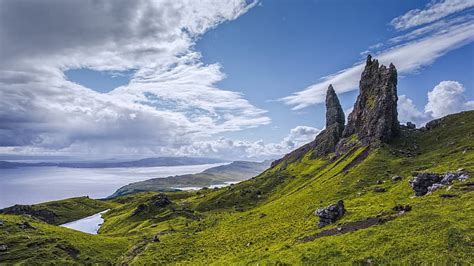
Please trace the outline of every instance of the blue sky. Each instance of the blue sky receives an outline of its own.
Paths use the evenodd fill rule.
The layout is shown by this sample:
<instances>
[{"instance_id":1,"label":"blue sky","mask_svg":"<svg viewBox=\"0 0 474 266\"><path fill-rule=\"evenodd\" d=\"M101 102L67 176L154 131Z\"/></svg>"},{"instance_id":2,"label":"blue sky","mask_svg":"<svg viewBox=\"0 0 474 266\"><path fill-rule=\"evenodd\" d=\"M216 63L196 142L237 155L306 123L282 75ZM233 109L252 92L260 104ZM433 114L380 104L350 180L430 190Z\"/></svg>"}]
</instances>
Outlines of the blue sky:
<instances>
[{"instance_id":1,"label":"blue sky","mask_svg":"<svg viewBox=\"0 0 474 266\"><path fill-rule=\"evenodd\" d=\"M8 41L1 52L7 59L0 68L6 78L0 85L4 98L13 99L1 110L3 127L0 153L21 154L52 154L101 157L179 155L256 159L279 156L312 139L324 126L324 105L321 101L328 83L333 83L344 109L350 111L357 95L357 83L361 65L369 52L385 64L393 62L399 70L398 88L400 121L413 121L420 125L431 119L450 113L474 108L474 1L445 0L435 1L302 1L212 1L192 2L176 1L171 5L164 5L163 1L145 1L138 3L123 1L111 2L115 9L92 1L64 3L45 1L40 4L26 1L27 5L2 2L4 12L0 17ZM50 13L59 12L55 16L33 11L48 8ZM17 21L15 15L29 18L24 22ZM118 12L124 8L131 12Z\"/></svg>"}]
</instances>

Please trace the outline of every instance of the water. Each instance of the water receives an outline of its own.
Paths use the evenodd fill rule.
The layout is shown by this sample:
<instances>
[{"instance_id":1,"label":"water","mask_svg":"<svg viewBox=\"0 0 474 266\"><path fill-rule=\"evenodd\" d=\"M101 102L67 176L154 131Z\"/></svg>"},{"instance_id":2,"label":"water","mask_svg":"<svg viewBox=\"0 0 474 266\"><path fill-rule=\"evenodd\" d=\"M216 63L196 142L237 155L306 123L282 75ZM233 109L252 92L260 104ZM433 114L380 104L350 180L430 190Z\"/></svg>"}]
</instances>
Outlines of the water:
<instances>
[{"instance_id":1,"label":"water","mask_svg":"<svg viewBox=\"0 0 474 266\"><path fill-rule=\"evenodd\" d=\"M226 187L227 186L238 183L238 181L228 181L230 182L225 182L222 184L217 184L209 186L209 189L218 188ZM180 190L187 191L199 190L203 187L171 187L174 189L178 189Z\"/></svg>"},{"instance_id":2,"label":"water","mask_svg":"<svg viewBox=\"0 0 474 266\"><path fill-rule=\"evenodd\" d=\"M68 228L87 233L92 234L97 234L98 231L100 227L104 220L102 217L102 213L103 214L109 210L106 210L88 217L61 225L60 226Z\"/></svg>"},{"instance_id":3,"label":"water","mask_svg":"<svg viewBox=\"0 0 474 266\"><path fill-rule=\"evenodd\" d=\"M0 208L6 207L16 204L33 204L48 201L80 196L88 196L92 198L103 198L109 196L119 188L130 183L144 180L152 178L157 178L177 175L197 173L209 168L224 164L221 163L217 164L212 164L181 166L158 167L136 168L119 168L89 169L50 167L30 167L11 169L0 169Z\"/></svg>"}]
</instances>

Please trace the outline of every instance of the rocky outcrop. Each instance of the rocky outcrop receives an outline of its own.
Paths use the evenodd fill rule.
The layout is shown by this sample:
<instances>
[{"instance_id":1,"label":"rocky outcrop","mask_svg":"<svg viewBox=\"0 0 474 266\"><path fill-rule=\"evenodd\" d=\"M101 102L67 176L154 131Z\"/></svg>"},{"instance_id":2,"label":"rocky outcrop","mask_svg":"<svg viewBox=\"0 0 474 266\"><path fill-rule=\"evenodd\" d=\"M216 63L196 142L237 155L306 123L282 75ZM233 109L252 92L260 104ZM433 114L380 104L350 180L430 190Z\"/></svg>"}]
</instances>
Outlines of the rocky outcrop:
<instances>
[{"instance_id":1,"label":"rocky outcrop","mask_svg":"<svg viewBox=\"0 0 474 266\"><path fill-rule=\"evenodd\" d=\"M388 67L381 65L369 55L367 59L365 68L362 74L359 86L360 91L353 110L348 118L348 123L343 132L343 137L349 137L356 133L358 140L365 144L370 144L381 141L386 142L399 133L399 124L397 116L397 72L395 66L392 64Z\"/></svg>"},{"instance_id":2,"label":"rocky outcrop","mask_svg":"<svg viewBox=\"0 0 474 266\"><path fill-rule=\"evenodd\" d=\"M49 210L45 209L36 209L34 208L30 205L16 205L0 210L0 213L6 214L21 215L26 214L40 219L48 223L53 224L55 224L54 223L58 217L55 213Z\"/></svg>"},{"instance_id":3,"label":"rocky outcrop","mask_svg":"<svg viewBox=\"0 0 474 266\"><path fill-rule=\"evenodd\" d=\"M428 193L430 193L439 188L451 184L455 180L460 180L462 181L470 177L469 176L468 172L463 169L459 169L454 172L448 172L444 174L431 173L427 172L418 173L414 173L412 178L409 182L410 185L415 192L415 196L422 196Z\"/></svg>"},{"instance_id":4,"label":"rocky outcrop","mask_svg":"<svg viewBox=\"0 0 474 266\"><path fill-rule=\"evenodd\" d=\"M342 200L339 200L336 204L328 206L328 207L320 209L315 210L315 215L319 217L319 221L318 225L320 228L332 223L333 223L339 219L344 215L346 211Z\"/></svg>"},{"instance_id":5,"label":"rocky outcrop","mask_svg":"<svg viewBox=\"0 0 474 266\"><path fill-rule=\"evenodd\" d=\"M172 201L164 194L161 193L154 196L149 199L144 203L138 205L132 214L132 216L138 216L156 211L158 211L166 207L171 204L172 204Z\"/></svg>"},{"instance_id":6,"label":"rocky outcrop","mask_svg":"<svg viewBox=\"0 0 474 266\"><path fill-rule=\"evenodd\" d=\"M330 153L335 152L336 146L341 138L344 128L345 120L345 116L341 106L338 98L332 86L333 85L329 85L326 96L326 128L318 134L313 142L313 158L322 156Z\"/></svg>"}]
</instances>

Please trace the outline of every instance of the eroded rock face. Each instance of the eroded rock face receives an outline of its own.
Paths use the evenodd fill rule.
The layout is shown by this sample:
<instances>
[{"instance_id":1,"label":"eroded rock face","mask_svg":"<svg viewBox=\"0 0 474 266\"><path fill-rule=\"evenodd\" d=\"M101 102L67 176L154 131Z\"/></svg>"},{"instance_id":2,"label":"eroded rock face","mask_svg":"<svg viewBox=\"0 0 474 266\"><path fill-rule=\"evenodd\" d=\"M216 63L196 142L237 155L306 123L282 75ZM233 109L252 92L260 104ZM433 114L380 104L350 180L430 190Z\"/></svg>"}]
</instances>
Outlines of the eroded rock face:
<instances>
[{"instance_id":1,"label":"eroded rock face","mask_svg":"<svg viewBox=\"0 0 474 266\"><path fill-rule=\"evenodd\" d=\"M415 192L415 196L422 196L432 192L437 189L446 185L450 184L455 180L460 180L462 181L469 178L469 174L463 169L459 169L454 172L448 172L444 174L431 173L427 172L419 173L414 173L412 178L409 182L410 185Z\"/></svg>"},{"instance_id":2,"label":"eroded rock face","mask_svg":"<svg viewBox=\"0 0 474 266\"><path fill-rule=\"evenodd\" d=\"M359 85L359 95L352 111L348 118L348 123L343 132L343 137L349 137L356 133L358 138L363 144L369 144L380 141L385 142L398 134L399 130L399 122L397 116L397 71L393 63L388 67L381 65L369 55L367 58L366 65L361 77Z\"/></svg>"},{"instance_id":3,"label":"eroded rock face","mask_svg":"<svg viewBox=\"0 0 474 266\"><path fill-rule=\"evenodd\" d=\"M328 88L326 96L326 128L317 135L313 143L313 157L317 157L325 155L330 153L335 152L336 146L341 138L344 128L345 120L345 116L337 96L334 90L332 84Z\"/></svg>"},{"instance_id":4,"label":"eroded rock face","mask_svg":"<svg viewBox=\"0 0 474 266\"><path fill-rule=\"evenodd\" d=\"M332 223L333 223L339 219L344 215L346 211L342 200L339 200L336 204L328 206L328 207L320 209L315 210L315 215L319 217L319 221L318 225L320 228Z\"/></svg>"}]
</instances>

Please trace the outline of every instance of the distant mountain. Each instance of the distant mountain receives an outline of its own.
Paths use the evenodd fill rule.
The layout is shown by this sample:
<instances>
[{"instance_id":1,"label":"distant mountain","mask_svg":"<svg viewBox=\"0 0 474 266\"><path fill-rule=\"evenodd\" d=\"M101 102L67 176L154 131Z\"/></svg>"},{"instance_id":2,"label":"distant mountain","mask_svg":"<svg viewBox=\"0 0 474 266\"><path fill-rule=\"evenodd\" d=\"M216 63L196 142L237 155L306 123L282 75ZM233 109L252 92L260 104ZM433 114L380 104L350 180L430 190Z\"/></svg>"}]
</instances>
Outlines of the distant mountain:
<instances>
[{"instance_id":1,"label":"distant mountain","mask_svg":"<svg viewBox=\"0 0 474 266\"><path fill-rule=\"evenodd\" d=\"M51 166L71 168L107 168L130 167L147 167L170 166L193 165L219 163L226 162L220 159L206 158L184 157L157 157L155 158L148 158L132 161L121 161L113 162L93 161L71 162L48 162L30 163L16 162L0 161L0 169L6 169L24 167L44 167Z\"/></svg>"},{"instance_id":2,"label":"distant mountain","mask_svg":"<svg viewBox=\"0 0 474 266\"><path fill-rule=\"evenodd\" d=\"M198 174L191 174L176 176L165 178L156 178L133 183L120 188L112 195L108 198L113 198L129 194L140 192L151 191L155 192L162 191L174 191L181 190L178 188L194 187L198 188L203 187L208 187L214 185L223 185L227 182L238 182L246 180L261 173L269 167L272 162L268 160L263 162L235 161L229 164L210 168Z\"/></svg>"}]
</instances>

